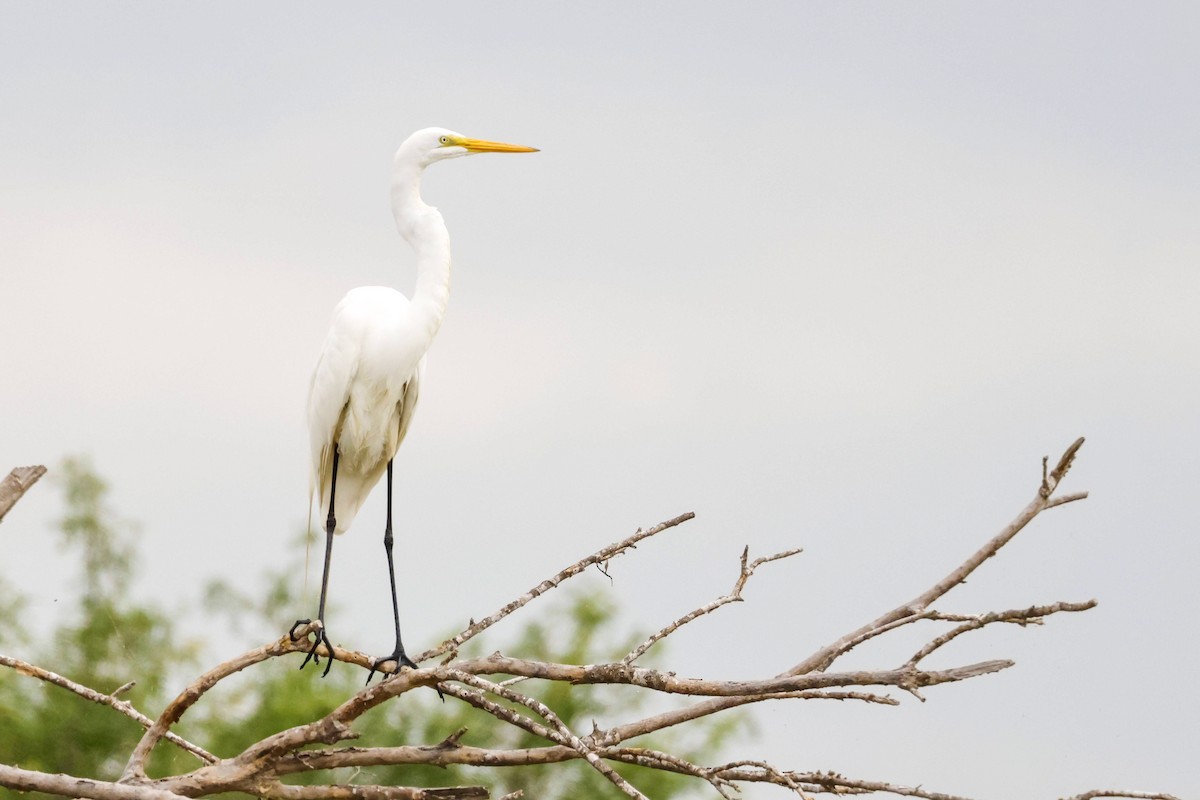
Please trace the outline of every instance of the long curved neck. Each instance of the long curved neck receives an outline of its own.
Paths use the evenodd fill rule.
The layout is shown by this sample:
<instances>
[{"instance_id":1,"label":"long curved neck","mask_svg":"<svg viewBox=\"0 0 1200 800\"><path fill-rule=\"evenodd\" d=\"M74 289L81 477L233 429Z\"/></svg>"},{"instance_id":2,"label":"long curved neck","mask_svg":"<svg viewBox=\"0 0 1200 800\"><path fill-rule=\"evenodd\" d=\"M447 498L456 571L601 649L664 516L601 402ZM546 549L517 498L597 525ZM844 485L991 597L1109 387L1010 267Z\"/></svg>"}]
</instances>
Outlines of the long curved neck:
<instances>
[{"instance_id":1,"label":"long curved neck","mask_svg":"<svg viewBox=\"0 0 1200 800\"><path fill-rule=\"evenodd\" d=\"M449 297L451 262L449 235L441 215L436 208L425 204L420 195L420 181L423 167L412 163L398 163L394 171L392 190L393 213L399 231L415 252L417 271L416 286L410 303L417 325L431 340L437 332L444 317Z\"/></svg>"}]
</instances>

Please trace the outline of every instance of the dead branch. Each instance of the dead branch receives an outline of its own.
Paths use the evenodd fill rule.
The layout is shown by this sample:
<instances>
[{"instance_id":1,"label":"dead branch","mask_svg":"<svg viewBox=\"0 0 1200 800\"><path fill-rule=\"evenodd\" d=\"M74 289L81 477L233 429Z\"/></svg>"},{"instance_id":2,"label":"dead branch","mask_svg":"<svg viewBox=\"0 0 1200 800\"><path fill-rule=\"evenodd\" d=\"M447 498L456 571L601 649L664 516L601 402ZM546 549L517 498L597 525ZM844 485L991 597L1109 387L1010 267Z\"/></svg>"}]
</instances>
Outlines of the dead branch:
<instances>
[{"instance_id":1,"label":"dead branch","mask_svg":"<svg viewBox=\"0 0 1200 800\"><path fill-rule=\"evenodd\" d=\"M36 791L68 797L83 798L90 800L187 800L182 795L149 786L132 786L60 774L49 774L0 764L0 785L18 791Z\"/></svg>"},{"instance_id":2,"label":"dead branch","mask_svg":"<svg viewBox=\"0 0 1200 800\"><path fill-rule=\"evenodd\" d=\"M749 547L747 546L742 553L740 561L740 572L732 590L727 594L702 607L696 609L681 617L652 635L622 659L623 663L630 664L646 652L653 645L684 625L725 605L742 600L741 594L747 582L757 568L766 563L787 558L803 551L798 548L757 559L747 566Z\"/></svg>"},{"instance_id":3,"label":"dead branch","mask_svg":"<svg viewBox=\"0 0 1200 800\"><path fill-rule=\"evenodd\" d=\"M460 699L478 709L525 731L541 738L565 744L557 732L507 707L489 700L480 692L455 685L449 684L444 687L445 693Z\"/></svg>"},{"instance_id":4,"label":"dead branch","mask_svg":"<svg viewBox=\"0 0 1200 800\"><path fill-rule=\"evenodd\" d=\"M496 653L486 657L458 662L457 669L436 668L414 671L415 676L425 672L435 676L458 674L507 674L577 684L602 684L631 685L666 693L718 697L741 697L850 686L930 686L959 681L999 671L1012 666L1014 662L1007 660L992 660L941 671L923 671L906 668L803 675L785 675L767 679L747 681L726 681L680 677L657 670L632 666L620 662L596 665L574 665L516 659Z\"/></svg>"},{"instance_id":5,"label":"dead branch","mask_svg":"<svg viewBox=\"0 0 1200 800\"><path fill-rule=\"evenodd\" d=\"M895 608L870 623L826 646L792 668L790 674L801 674L809 671L826 669L834 660L845 652L844 646L869 631L913 615L919 614L955 587L965 582L968 577L986 561L995 555L1048 505L1052 494L1069 468L1084 439L1080 436L1064 453L1054 471L1045 475L1045 460L1043 460L1043 478L1036 496L1009 524L939 582L910 601Z\"/></svg>"},{"instance_id":6,"label":"dead branch","mask_svg":"<svg viewBox=\"0 0 1200 800\"><path fill-rule=\"evenodd\" d=\"M145 777L144 764L158 741L165 736L170 726L177 722L191 705L200 699L203 694L225 678L255 664L276 656L307 649L305 637L293 642L286 633L280 639L225 662L203 674L171 702L140 740L128 762L122 777L123 781Z\"/></svg>"},{"instance_id":7,"label":"dead branch","mask_svg":"<svg viewBox=\"0 0 1200 800\"><path fill-rule=\"evenodd\" d=\"M467 787L425 788L365 785L361 784L347 785L303 786L287 785L275 782L256 792L259 797L283 800L467 800L490 797L486 787Z\"/></svg>"},{"instance_id":8,"label":"dead branch","mask_svg":"<svg viewBox=\"0 0 1200 800\"><path fill-rule=\"evenodd\" d=\"M1045 458L1036 495L1012 521L932 587L807 656L786 672L770 677L736 681L679 676L673 672L636 666L634 662L653 646L696 619L739 600L757 567L800 553L798 548L750 561L747 549L742 552L737 579L729 592L663 626L617 663L567 664L510 657L497 652L482 657L459 658L458 647L590 566L604 566L642 541L692 518L690 512L635 534L574 563L419 657L418 662L447 656L435 666L394 670L381 682L363 688L322 717L268 736L224 760L175 736L170 729L221 680L269 659L307 652L318 622L309 625L298 642L286 636L209 669L185 688L153 722L117 697L127 686L107 696L20 660L0 656L0 663L128 715L148 729L128 759L121 782L114 783L0 767L0 786L98 800L163 800L238 791L273 800L352 798L367 800L414 800L488 797L481 786L422 788L350 784L303 786L281 783L282 776L320 770L408 764L437 766L466 765L499 768L584 760L627 797L644 798L641 792L613 770L611 763L633 764L701 779L728 800L742 783L769 783L800 796L880 793L934 800L967 800L918 787L850 778L835 773L786 770L753 758L708 767L675 753L630 745L630 739L736 707L771 700L849 700L894 707L900 701L865 687L894 687L924 700L919 689L975 678L1014 666L1011 660L999 659L938 670L923 669L920 663L961 635L997 624L1038 625L1051 615L1092 609L1097 602L1061 602L970 615L940 611L932 606L994 555L1042 511L1087 497L1085 492L1054 497L1084 440L1079 439L1066 450L1052 470ZM329 747L357 737L353 724L370 709L422 687L437 687L441 692L545 742L544 746L508 750L462 745L463 727L433 746ZM510 687L518 680L578 685L626 686L654 692L705 698L686 706L577 734L549 704ZM850 650L916 621L945 626L898 667L836 672L831 667ZM206 763L186 773L150 780L144 767L156 743L165 738L195 754ZM372 657L358 651L321 646L318 655L371 669ZM1108 797L1175 800L1171 795L1093 790L1068 800Z\"/></svg>"},{"instance_id":9,"label":"dead branch","mask_svg":"<svg viewBox=\"0 0 1200 800\"><path fill-rule=\"evenodd\" d=\"M39 465L13 468L10 472L0 483L0 522L19 499L47 472L46 467Z\"/></svg>"},{"instance_id":10,"label":"dead branch","mask_svg":"<svg viewBox=\"0 0 1200 800\"><path fill-rule=\"evenodd\" d=\"M495 694L505 699L525 706L536 712L552 726L556 734L555 740L572 748L591 766L620 789L624 794L637 800L647 800L645 796L600 759L592 747L571 732L558 716L544 704L532 698L465 672L455 670L447 677L467 684L475 688Z\"/></svg>"},{"instance_id":11,"label":"dead branch","mask_svg":"<svg viewBox=\"0 0 1200 800\"><path fill-rule=\"evenodd\" d=\"M834 772L782 772L770 766L756 762L736 762L720 769L727 779L742 782L756 782L787 786L797 785L809 792L839 795L854 794L883 793L926 800L971 800L970 798L927 790L920 786L914 787L885 782L849 778Z\"/></svg>"},{"instance_id":12,"label":"dead branch","mask_svg":"<svg viewBox=\"0 0 1200 800\"><path fill-rule=\"evenodd\" d=\"M469 626L437 647L423 653L415 661L419 663L456 650L461 645L534 599L594 565L605 565L612 559L635 547L639 542L694 518L694 513L688 512L644 531L640 529L626 539L608 546L564 569L552 577L542 582L489 616Z\"/></svg>"},{"instance_id":13,"label":"dead branch","mask_svg":"<svg viewBox=\"0 0 1200 800\"><path fill-rule=\"evenodd\" d=\"M962 624L932 640L915 653L905 664L909 667L915 667L918 662L962 634L979 629L991 624L1002 623L1025 625L1042 624L1044 617L1061 612L1080 612L1089 610L1097 605L1096 599L1085 602L1077 603L1060 602L1053 604L984 614L968 619L962 619ZM949 615L937 615L933 618L941 620L949 620Z\"/></svg>"},{"instance_id":14,"label":"dead branch","mask_svg":"<svg viewBox=\"0 0 1200 800\"><path fill-rule=\"evenodd\" d=\"M7 666L22 674L39 679L68 690L92 702L111 707L141 724L145 728L149 729L153 723L151 719L137 711L129 702L117 699L118 695L132 686L132 681L114 691L110 696L83 686L55 673L20 660L0 654L0 665ZM208 763L215 763L218 758L202 748L187 741L172 732L167 732L164 738Z\"/></svg>"},{"instance_id":15,"label":"dead branch","mask_svg":"<svg viewBox=\"0 0 1200 800\"><path fill-rule=\"evenodd\" d=\"M1074 442L1062 456L1054 473L1047 473L1043 462L1043 476L1037 494L1017 516L997 534L943 579L916 597L819 649L782 675L799 675L827 669L835 660L857 645L882 631L925 618L924 613L931 604L961 583L980 566L994 555L1042 511L1050 505L1052 494L1083 442L1082 436ZM628 738L690 721L755 701L749 698L728 697L710 699L615 729Z\"/></svg>"}]
</instances>

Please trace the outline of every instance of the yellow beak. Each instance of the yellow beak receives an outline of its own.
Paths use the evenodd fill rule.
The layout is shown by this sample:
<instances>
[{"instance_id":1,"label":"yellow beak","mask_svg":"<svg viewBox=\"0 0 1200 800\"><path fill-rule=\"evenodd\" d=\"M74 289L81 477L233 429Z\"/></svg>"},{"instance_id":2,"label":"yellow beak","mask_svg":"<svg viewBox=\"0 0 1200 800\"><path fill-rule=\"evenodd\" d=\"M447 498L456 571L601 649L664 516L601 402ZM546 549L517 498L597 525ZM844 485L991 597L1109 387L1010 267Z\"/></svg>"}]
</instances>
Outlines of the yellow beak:
<instances>
[{"instance_id":1,"label":"yellow beak","mask_svg":"<svg viewBox=\"0 0 1200 800\"><path fill-rule=\"evenodd\" d=\"M463 137L454 143L473 153L493 152L498 153L515 153L538 152L537 148L518 145Z\"/></svg>"}]
</instances>

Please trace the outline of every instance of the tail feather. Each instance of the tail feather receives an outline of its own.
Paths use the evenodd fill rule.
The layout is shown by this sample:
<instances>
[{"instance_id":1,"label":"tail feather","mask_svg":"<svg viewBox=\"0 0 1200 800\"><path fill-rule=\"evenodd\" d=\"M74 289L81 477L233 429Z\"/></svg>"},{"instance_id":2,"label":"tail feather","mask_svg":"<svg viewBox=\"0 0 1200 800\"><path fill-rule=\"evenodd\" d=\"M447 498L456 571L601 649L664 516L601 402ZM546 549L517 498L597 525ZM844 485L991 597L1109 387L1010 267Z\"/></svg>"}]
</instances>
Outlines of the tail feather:
<instances>
[{"instance_id":1,"label":"tail feather","mask_svg":"<svg viewBox=\"0 0 1200 800\"><path fill-rule=\"evenodd\" d=\"M341 534L348 530L367 496L378 481L386 468L386 461L382 468L365 475L348 469L339 468L336 485L335 533ZM330 486L327 481L322 491L318 520L322 528L328 517Z\"/></svg>"}]
</instances>

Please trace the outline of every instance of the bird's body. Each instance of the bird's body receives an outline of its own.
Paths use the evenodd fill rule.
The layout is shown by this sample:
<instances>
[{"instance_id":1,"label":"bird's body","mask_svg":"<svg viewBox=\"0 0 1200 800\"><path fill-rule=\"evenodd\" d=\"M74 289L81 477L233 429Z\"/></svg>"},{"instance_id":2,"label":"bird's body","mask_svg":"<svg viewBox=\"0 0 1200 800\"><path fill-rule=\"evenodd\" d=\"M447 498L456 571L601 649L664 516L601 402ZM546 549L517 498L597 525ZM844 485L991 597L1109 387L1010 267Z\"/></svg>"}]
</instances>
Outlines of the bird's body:
<instances>
[{"instance_id":1,"label":"bird's body","mask_svg":"<svg viewBox=\"0 0 1200 800\"><path fill-rule=\"evenodd\" d=\"M416 407L425 359L422 337L414 330L412 304L402 293L388 287L363 287L350 291L337 307L311 383L308 412L312 461L311 490L320 501L320 520L328 519L332 476L332 457L335 441L340 455L334 516L336 533L346 532L372 488L377 484L403 440Z\"/></svg>"},{"instance_id":2,"label":"bird's body","mask_svg":"<svg viewBox=\"0 0 1200 800\"><path fill-rule=\"evenodd\" d=\"M442 322L448 304L451 266L449 235L440 212L420 198L420 180L425 168L434 161L481 152L534 152L533 148L471 139L443 128L426 128L411 135L396 152L392 178L392 205L397 227L416 254L417 278L412 300L390 287L360 287L349 292L336 307L310 386L308 413L312 462L310 489L315 507L319 508L327 533L325 565L318 618L323 620L333 535L347 531L368 494L384 474L388 474L388 516L384 539L392 578L393 605L396 617L396 650L388 659L410 665L401 643L392 554L391 507L391 463L408 430L420 391L426 354ZM308 657L313 658L322 640L328 646L323 629Z\"/></svg>"}]
</instances>

